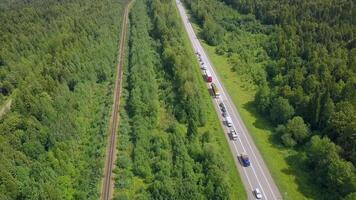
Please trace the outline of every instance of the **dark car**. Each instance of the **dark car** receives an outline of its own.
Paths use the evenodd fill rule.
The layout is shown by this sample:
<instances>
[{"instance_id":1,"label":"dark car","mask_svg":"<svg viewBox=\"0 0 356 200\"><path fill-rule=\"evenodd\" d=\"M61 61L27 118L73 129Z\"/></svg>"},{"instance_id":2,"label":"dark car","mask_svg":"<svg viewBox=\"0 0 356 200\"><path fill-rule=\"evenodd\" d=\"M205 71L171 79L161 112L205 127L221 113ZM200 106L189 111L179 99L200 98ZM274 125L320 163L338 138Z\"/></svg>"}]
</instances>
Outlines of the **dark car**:
<instances>
[{"instance_id":1,"label":"dark car","mask_svg":"<svg viewBox=\"0 0 356 200\"><path fill-rule=\"evenodd\" d=\"M246 167L250 166L250 161L248 155L246 153L242 153L240 156L240 158L244 167Z\"/></svg>"},{"instance_id":2,"label":"dark car","mask_svg":"<svg viewBox=\"0 0 356 200\"><path fill-rule=\"evenodd\" d=\"M219 104L220 108L222 112L226 112L226 108L224 104L222 102L220 103Z\"/></svg>"}]
</instances>

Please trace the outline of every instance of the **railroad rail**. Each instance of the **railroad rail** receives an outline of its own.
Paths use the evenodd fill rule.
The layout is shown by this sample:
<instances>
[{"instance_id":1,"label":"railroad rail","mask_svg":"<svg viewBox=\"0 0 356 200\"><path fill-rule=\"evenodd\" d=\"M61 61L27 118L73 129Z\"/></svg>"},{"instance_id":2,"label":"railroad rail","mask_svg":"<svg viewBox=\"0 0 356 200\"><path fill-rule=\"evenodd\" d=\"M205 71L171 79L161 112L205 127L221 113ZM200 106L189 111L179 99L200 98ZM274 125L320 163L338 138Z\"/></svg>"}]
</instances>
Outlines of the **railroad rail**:
<instances>
[{"instance_id":1,"label":"railroad rail","mask_svg":"<svg viewBox=\"0 0 356 200\"><path fill-rule=\"evenodd\" d=\"M120 38L119 50L118 54L117 69L115 85L112 113L109 130L110 130L110 135L108 139L108 146L106 156L106 160L105 164L104 175L102 185L101 195L100 200L108 200L112 199L113 193L114 183L112 175L116 157L116 135L118 127L119 121L119 111L120 101L122 82L123 70L125 58L125 54L126 40L128 25L128 15L130 7L134 0L131 0L126 6L124 13Z\"/></svg>"}]
</instances>

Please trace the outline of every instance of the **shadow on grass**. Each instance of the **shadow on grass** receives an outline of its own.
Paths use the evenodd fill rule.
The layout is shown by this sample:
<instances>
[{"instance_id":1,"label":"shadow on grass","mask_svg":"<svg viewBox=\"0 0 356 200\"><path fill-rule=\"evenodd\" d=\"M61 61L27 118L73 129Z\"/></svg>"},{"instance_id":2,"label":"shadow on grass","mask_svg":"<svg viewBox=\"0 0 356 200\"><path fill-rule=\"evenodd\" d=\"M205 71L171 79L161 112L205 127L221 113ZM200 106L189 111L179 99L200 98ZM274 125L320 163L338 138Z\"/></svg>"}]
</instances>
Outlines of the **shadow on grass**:
<instances>
[{"instance_id":1,"label":"shadow on grass","mask_svg":"<svg viewBox=\"0 0 356 200\"><path fill-rule=\"evenodd\" d=\"M269 134L268 139L271 144L275 147L281 150L283 149L284 151L285 147L281 144L280 139L280 137L276 134L274 134L274 127L257 111L255 103L253 101L249 101L249 102L244 104L243 107L246 110L256 119L254 123L253 122L253 126L259 129L270 132L272 134Z\"/></svg>"},{"instance_id":2,"label":"shadow on grass","mask_svg":"<svg viewBox=\"0 0 356 200\"><path fill-rule=\"evenodd\" d=\"M307 197L313 199L320 199L331 200L336 199L338 198L329 193L331 192L323 188L322 188L314 183L313 181L316 177L313 176L313 174L307 172L311 170L307 168L307 158L305 153L304 153L302 149L300 152L296 152L288 156L286 159L287 162L290 167L289 168L282 171L284 173L295 176L297 184L298 184L298 190L302 193Z\"/></svg>"},{"instance_id":3,"label":"shadow on grass","mask_svg":"<svg viewBox=\"0 0 356 200\"><path fill-rule=\"evenodd\" d=\"M244 104L243 107L245 109L256 119L252 126L270 133L268 136L268 140L271 145L279 150L288 151L289 155L284 158L288 165L288 169L283 169L281 172L295 177L299 192L300 192L306 197L312 199L333 199L327 196L328 192L323 192L323 189L319 188L314 182L313 184L313 178L312 174L308 173L308 170L306 166L306 156L303 150L296 151L285 148L281 142L279 135L274 133L274 128L270 122L262 115L257 111L255 103L252 101ZM284 198L289 199L293 199L293 197L288 197L288 194L282 194Z\"/></svg>"}]
</instances>

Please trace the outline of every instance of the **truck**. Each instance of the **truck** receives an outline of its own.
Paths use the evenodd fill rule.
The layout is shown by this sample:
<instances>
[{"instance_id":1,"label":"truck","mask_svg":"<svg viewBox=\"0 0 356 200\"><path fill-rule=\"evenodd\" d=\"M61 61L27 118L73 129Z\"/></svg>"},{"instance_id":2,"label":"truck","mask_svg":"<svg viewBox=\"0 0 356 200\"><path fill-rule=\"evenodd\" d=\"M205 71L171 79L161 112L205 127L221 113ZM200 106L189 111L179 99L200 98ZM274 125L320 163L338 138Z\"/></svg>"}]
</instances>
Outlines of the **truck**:
<instances>
[{"instance_id":1,"label":"truck","mask_svg":"<svg viewBox=\"0 0 356 200\"><path fill-rule=\"evenodd\" d=\"M220 96L220 93L217 87L214 83L211 83L211 87L213 95L216 97Z\"/></svg>"},{"instance_id":2,"label":"truck","mask_svg":"<svg viewBox=\"0 0 356 200\"><path fill-rule=\"evenodd\" d=\"M246 167L250 166L250 161L248 155L245 153L241 153L240 156L240 158L244 167Z\"/></svg>"},{"instance_id":3,"label":"truck","mask_svg":"<svg viewBox=\"0 0 356 200\"><path fill-rule=\"evenodd\" d=\"M232 126L232 120L230 116L226 116L225 121L227 126L230 127Z\"/></svg>"},{"instance_id":4,"label":"truck","mask_svg":"<svg viewBox=\"0 0 356 200\"><path fill-rule=\"evenodd\" d=\"M210 70L205 70L205 78L208 83L211 83L212 81L212 76L210 72L208 71Z\"/></svg>"}]
</instances>

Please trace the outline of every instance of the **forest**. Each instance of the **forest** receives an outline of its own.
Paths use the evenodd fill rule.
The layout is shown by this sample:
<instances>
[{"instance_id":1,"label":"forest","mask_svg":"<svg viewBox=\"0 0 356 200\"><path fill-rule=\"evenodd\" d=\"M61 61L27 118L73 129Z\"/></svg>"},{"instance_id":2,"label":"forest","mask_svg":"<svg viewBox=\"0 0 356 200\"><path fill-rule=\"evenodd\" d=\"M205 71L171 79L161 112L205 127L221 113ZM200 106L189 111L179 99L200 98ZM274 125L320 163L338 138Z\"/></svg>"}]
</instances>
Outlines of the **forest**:
<instances>
[{"instance_id":1,"label":"forest","mask_svg":"<svg viewBox=\"0 0 356 200\"><path fill-rule=\"evenodd\" d=\"M345 0L341 1L326 0L308 1L292 1L262 0L251 1L239 0L225 0L221 1L209 0L185 0L185 4L201 29L200 36L210 45L216 47L216 53L226 57L236 72L248 76L256 90L254 105L260 114L275 128L273 137L286 148L292 149L300 153L298 157L305 167L304 172L309 174L313 178L312 182L328 194L324 199L356 199L356 191L356 69L355 22L354 1ZM248 41L240 40L246 36L250 36Z\"/></svg>"},{"instance_id":2,"label":"forest","mask_svg":"<svg viewBox=\"0 0 356 200\"><path fill-rule=\"evenodd\" d=\"M86 1L78 0L29 0L0 1L0 105L8 99L12 100L11 111L1 117L0 122L0 199L4 200L17 199L56 199L60 200L69 199L98 199L106 144L108 122L112 103L113 81L116 65L117 50L124 0L90 0Z\"/></svg>"},{"instance_id":3,"label":"forest","mask_svg":"<svg viewBox=\"0 0 356 200\"><path fill-rule=\"evenodd\" d=\"M124 82L123 99L120 112L120 119L117 167L115 171L115 199L119 200L130 199L233 199L245 199L244 193L234 197L235 188L242 188L241 183L236 182L225 172L231 168L237 172L233 162L228 163L224 160L221 145L227 145L225 139L221 142L217 140L217 134L224 135L219 127L207 128L211 122L210 116L215 114L207 91L199 72L199 68L192 51L188 51L190 45L184 39L182 25L174 1L154 0L136 0L130 12L130 32L128 56L127 61L128 65L124 73ZM217 116L214 123L218 125ZM208 113L207 108L213 111ZM232 159L230 153L228 158Z\"/></svg>"}]
</instances>

